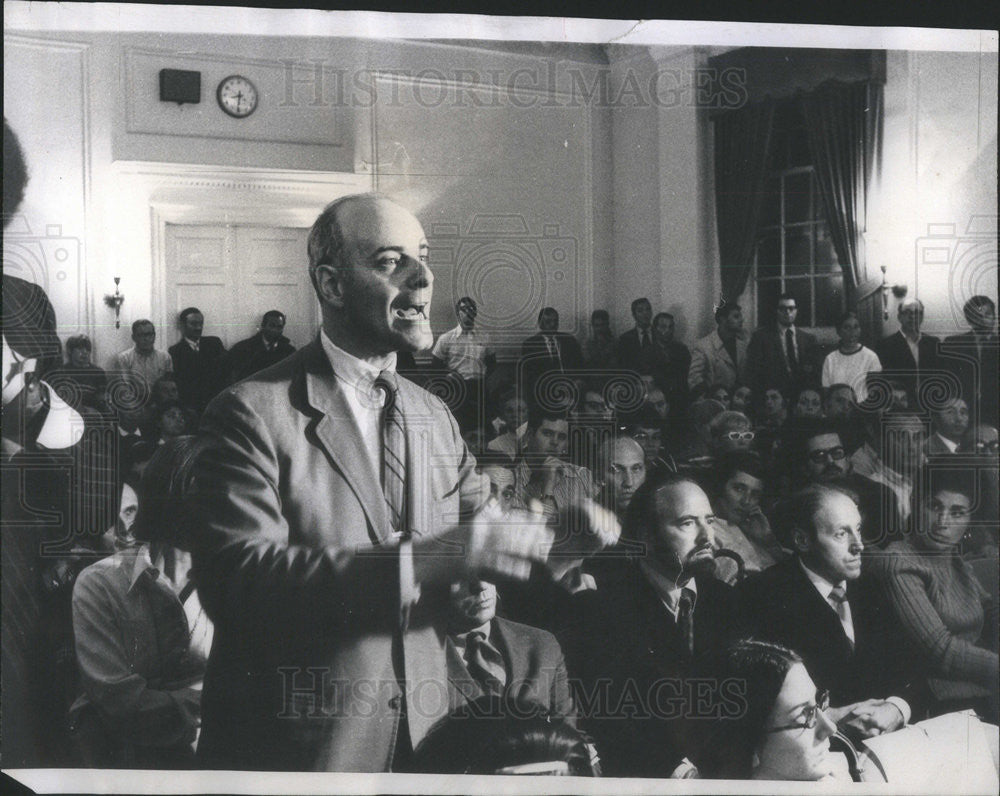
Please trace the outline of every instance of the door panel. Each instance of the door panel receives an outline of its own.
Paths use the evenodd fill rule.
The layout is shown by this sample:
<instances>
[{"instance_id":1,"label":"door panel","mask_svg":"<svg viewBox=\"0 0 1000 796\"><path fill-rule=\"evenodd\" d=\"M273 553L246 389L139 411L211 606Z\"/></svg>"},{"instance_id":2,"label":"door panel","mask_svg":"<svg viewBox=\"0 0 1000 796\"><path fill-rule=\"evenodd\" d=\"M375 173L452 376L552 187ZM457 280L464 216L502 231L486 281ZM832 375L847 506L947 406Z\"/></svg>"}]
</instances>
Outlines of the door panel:
<instances>
[{"instance_id":1,"label":"door panel","mask_svg":"<svg viewBox=\"0 0 1000 796\"><path fill-rule=\"evenodd\" d=\"M264 311L276 309L286 314L287 320L285 333L296 347L307 344L318 328L318 312L307 270L306 240L309 230L301 228L251 226L166 224L167 284L167 318L174 318L183 307L198 306L205 316L205 334L219 336L228 349L237 341L255 334ZM170 329L165 336L167 346L178 338L177 329Z\"/></svg>"}]
</instances>

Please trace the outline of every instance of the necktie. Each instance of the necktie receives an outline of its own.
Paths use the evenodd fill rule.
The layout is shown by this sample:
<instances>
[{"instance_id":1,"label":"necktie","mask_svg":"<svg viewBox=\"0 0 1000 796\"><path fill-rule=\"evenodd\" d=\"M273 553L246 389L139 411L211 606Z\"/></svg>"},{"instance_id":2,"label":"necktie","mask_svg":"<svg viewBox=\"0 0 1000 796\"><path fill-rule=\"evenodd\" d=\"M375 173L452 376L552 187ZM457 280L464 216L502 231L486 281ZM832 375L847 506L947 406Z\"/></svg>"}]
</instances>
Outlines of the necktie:
<instances>
[{"instance_id":1,"label":"necktie","mask_svg":"<svg viewBox=\"0 0 1000 796\"><path fill-rule=\"evenodd\" d=\"M385 394L385 402L381 424L382 438L382 466L381 471L383 492L389 513L392 532L399 534L406 534L406 439L399 408L396 375L390 371L382 371L374 382L374 386Z\"/></svg>"},{"instance_id":2,"label":"necktie","mask_svg":"<svg viewBox=\"0 0 1000 796\"><path fill-rule=\"evenodd\" d=\"M829 599L834 605L839 618L847 636L853 645L852 633L850 632L851 624L851 619L845 586L838 585L833 588L829 595Z\"/></svg>"},{"instance_id":3,"label":"necktie","mask_svg":"<svg viewBox=\"0 0 1000 796\"><path fill-rule=\"evenodd\" d=\"M650 340L649 334L646 330L642 332L641 347L644 349L648 347Z\"/></svg>"},{"instance_id":4,"label":"necktie","mask_svg":"<svg viewBox=\"0 0 1000 796\"><path fill-rule=\"evenodd\" d=\"M788 328L785 333L786 343L786 349L789 371L794 374L797 370L797 358L795 350L795 336L792 328Z\"/></svg>"},{"instance_id":5,"label":"necktie","mask_svg":"<svg viewBox=\"0 0 1000 796\"><path fill-rule=\"evenodd\" d=\"M678 603L677 626L684 638L689 655L693 655L694 651L694 643L693 620L694 600L695 596L692 590L688 588L683 588Z\"/></svg>"},{"instance_id":6,"label":"necktie","mask_svg":"<svg viewBox=\"0 0 1000 796\"><path fill-rule=\"evenodd\" d=\"M501 695L506 683L506 673L501 654L488 640L485 634L479 630L468 633L466 640L465 660L470 673L480 684L487 693L493 695Z\"/></svg>"}]
</instances>

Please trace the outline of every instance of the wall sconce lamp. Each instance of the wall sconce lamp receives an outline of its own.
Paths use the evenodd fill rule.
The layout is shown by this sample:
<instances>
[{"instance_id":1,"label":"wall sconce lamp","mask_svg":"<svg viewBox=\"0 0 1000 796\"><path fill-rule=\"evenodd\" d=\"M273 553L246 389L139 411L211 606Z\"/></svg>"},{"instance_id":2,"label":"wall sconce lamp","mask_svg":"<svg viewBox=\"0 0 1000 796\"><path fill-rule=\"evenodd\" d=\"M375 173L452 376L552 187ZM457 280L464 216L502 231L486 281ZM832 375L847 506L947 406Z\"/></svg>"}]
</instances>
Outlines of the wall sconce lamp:
<instances>
[{"instance_id":1,"label":"wall sconce lamp","mask_svg":"<svg viewBox=\"0 0 1000 796\"><path fill-rule=\"evenodd\" d=\"M907 284L897 284L891 285L887 283L886 276L887 267L883 265L879 267L882 273L882 285L881 285L883 309L883 320L889 320L888 301L888 295L890 291L897 300L901 300L907 295L908 289Z\"/></svg>"},{"instance_id":2,"label":"wall sconce lamp","mask_svg":"<svg viewBox=\"0 0 1000 796\"><path fill-rule=\"evenodd\" d=\"M106 294L103 299L106 306L114 310L116 319L115 326L116 330L120 328L120 310L125 298L119 291L120 277L116 276L113 278L116 287L114 295Z\"/></svg>"}]
</instances>

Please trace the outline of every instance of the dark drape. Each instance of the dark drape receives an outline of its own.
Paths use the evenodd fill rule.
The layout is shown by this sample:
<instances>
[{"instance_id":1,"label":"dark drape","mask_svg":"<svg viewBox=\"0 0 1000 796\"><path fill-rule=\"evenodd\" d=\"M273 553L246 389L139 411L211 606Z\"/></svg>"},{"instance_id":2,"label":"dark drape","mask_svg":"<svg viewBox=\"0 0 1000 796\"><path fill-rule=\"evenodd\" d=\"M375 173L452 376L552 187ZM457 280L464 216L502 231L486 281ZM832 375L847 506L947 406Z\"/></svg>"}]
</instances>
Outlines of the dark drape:
<instances>
[{"instance_id":1,"label":"dark drape","mask_svg":"<svg viewBox=\"0 0 1000 796\"><path fill-rule=\"evenodd\" d=\"M743 292L752 268L757 230L769 160L768 156L774 115L774 101L766 100L718 115L714 120L714 135L716 214L720 255L722 299L734 302Z\"/></svg>"},{"instance_id":2,"label":"dark drape","mask_svg":"<svg viewBox=\"0 0 1000 796\"><path fill-rule=\"evenodd\" d=\"M877 166L876 160L880 156L883 113L883 90L880 84L867 81L850 84L831 82L799 97L807 129L810 149L821 194L825 203L833 244L844 273L849 297L857 299L857 289L868 278L863 236L866 230L868 190Z\"/></svg>"}]
</instances>

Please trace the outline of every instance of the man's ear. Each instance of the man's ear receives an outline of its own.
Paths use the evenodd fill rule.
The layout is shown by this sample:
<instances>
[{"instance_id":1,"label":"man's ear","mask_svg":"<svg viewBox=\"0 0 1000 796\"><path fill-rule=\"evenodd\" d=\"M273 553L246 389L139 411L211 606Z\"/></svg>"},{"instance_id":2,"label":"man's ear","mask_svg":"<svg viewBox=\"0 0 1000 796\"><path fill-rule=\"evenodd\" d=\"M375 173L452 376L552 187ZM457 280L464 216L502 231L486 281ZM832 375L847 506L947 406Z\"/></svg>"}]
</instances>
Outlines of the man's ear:
<instances>
[{"instance_id":1,"label":"man's ear","mask_svg":"<svg viewBox=\"0 0 1000 796\"><path fill-rule=\"evenodd\" d=\"M345 269L335 265L324 264L316 267L314 271L314 285L321 302L340 308L344 306L345 291Z\"/></svg>"},{"instance_id":2,"label":"man's ear","mask_svg":"<svg viewBox=\"0 0 1000 796\"><path fill-rule=\"evenodd\" d=\"M809 534L803 529L796 526L793 530L792 540L795 550L800 553L806 553L810 551L811 547Z\"/></svg>"}]
</instances>

